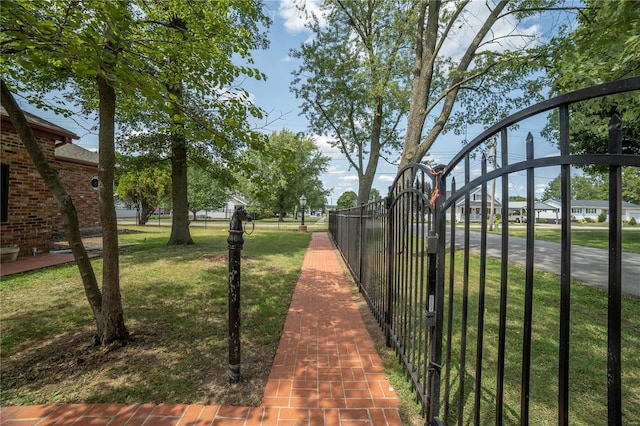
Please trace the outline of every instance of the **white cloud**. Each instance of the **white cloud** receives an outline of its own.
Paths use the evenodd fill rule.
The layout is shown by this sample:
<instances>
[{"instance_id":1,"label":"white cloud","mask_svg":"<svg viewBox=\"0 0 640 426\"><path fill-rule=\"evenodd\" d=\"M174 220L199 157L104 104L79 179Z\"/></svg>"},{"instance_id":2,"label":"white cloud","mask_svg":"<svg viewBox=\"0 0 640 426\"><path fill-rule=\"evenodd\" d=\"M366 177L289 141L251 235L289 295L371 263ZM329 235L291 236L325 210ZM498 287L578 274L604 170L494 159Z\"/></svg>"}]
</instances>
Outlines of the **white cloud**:
<instances>
[{"instance_id":1,"label":"white cloud","mask_svg":"<svg viewBox=\"0 0 640 426\"><path fill-rule=\"evenodd\" d=\"M320 10L321 0L281 0L278 12L279 16L284 20L283 24L285 28L290 34L295 35L307 31L305 26L311 19L313 15L320 17L321 24L323 22L322 15Z\"/></svg>"},{"instance_id":2,"label":"white cloud","mask_svg":"<svg viewBox=\"0 0 640 426\"><path fill-rule=\"evenodd\" d=\"M535 187L536 185L535 193L538 194L543 194L544 192L547 188L547 184L536 184Z\"/></svg>"},{"instance_id":3,"label":"white cloud","mask_svg":"<svg viewBox=\"0 0 640 426\"><path fill-rule=\"evenodd\" d=\"M331 137L323 135L314 135L313 139L323 155L330 157L332 159L341 159L345 157L338 148L333 146L329 143L335 140Z\"/></svg>"},{"instance_id":4,"label":"white cloud","mask_svg":"<svg viewBox=\"0 0 640 426\"><path fill-rule=\"evenodd\" d=\"M386 175L379 175L377 179L380 181L385 182L393 182L395 178L395 176L388 174L384 174Z\"/></svg>"},{"instance_id":5,"label":"white cloud","mask_svg":"<svg viewBox=\"0 0 640 426\"><path fill-rule=\"evenodd\" d=\"M517 20L511 15L507 15L495 23L480 47L479 51L505 52L530 47L542 34L541 26L537 24L526 26L517 26ZM485 2L477 1L471 1L467 6L464 13L458 19L459 25L452 30L442 48L441 55L457 60L461 58L468 45L475 36L479 29L486 20L490 12ZM450 8L455 7L455 3L451 3Z\"/></svg>"}]
</instances>

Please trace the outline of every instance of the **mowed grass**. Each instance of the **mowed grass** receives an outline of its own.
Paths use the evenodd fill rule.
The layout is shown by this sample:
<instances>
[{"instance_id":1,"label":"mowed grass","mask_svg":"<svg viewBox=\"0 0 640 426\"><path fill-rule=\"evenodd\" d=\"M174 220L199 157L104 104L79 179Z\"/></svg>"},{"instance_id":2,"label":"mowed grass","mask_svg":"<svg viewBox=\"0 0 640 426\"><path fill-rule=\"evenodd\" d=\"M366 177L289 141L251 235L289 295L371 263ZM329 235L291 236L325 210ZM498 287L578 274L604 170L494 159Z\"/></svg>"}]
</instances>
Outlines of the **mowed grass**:
<instances>
[{"instance_id":1,"label":"mowed grass","mask_svg":"<svg viewBox=\"0 0 640 426\"><path fill-rule=\"evenodd\" d=\"M120 235L120 243L136 243L120 259L121 290L126 324L132 335L128 346L113 351L90 346L94 325L75 265L61 266L3 278L0 286L1 318L2 384L0 403L4 405L62 402L149 402L259 405L287 312L292 291L299 276L302 262L311 234L256 229L252 235L246 235L242 258L241 288L242 296L242 367L243 383L236 385L227 384L228 344L228 250L226 241L228 229L191 229L195 246L166 247L169 228L128 227L142 233ZM103 263L97 258L92 262L99 277Z\"/></svg>"},{"instance_id":2,"label":"mowed grass","mask_svg":"<svg viewBox=\"0 0 640 426\"><path fill-rule=\"evenodd\" d=\"M463 251L456 251L453 297L448 294L449 282L448 274L445 279L446 293L444 319L445 323L440 396L440 419L447 417L449 424L457 424L459 400L462 394L462 424L474 424L476 379L479 370L481 375L479 424L495 424L500 306L500 280L501 264L499 259L487 258L483 319L482 367L478 370L476 365L480 296L480 256L470 253L467 308L468 321L465 333L466 342L464 375L461 366L464 271ZM581 425L600 424L593 419L607 419L607 329L608 295L605 291L574 281L571 286L570 320L569 413L570 424ZM534 270L529 408L529 425L557 425L559 387L560 279L557 275ZM525 297L525 267L509 263L508 268L503 420L504 424L519 424L521 412L521 392L522 388ZM640 419L640 299L623 295L622 302L622 396L623 424L632 425ZM419 405L411 403L412 390L407 381L407 376L398 360L396 351L382 347L383 343L378 342L378 350L382 353L391 383L403 400L403 409L408 413L405 418L416 418L420 415ZM447 318L449 311L449 298L453 299L450 364L446 364ZM402 316L419 320L425 313L409 309ZM447 373L449 376L448 414L445 407ZM446 258L447 274L451 268L448 252ZM424 341L415 336L408 336L409 341ZM459 387L464 376L464 388ZM415 357L415 350L410 348L411 354ZM374 286L369 292L376 294ZM396 329L402 332L399 324Z\"/></svg>"},{"instance_id":3,"label":"mowed grass","mask_svg":"<svg viewBox=\"0 0 640 426\"><path fill-rule=\"evenodd\" d=\"M574 245L604 249L608 249L609 239L609 233L608 228L593 229L596 227L583 228L579 225L573 225L571 229L571 244ZM640 226L625 226L622 231L622 251L632 253L640 253ZM561 231L559 226L551 228L547 227L536 226L535 231L535 239L540 240L559 243L561 242ZM526 226L509 226L509 235L524 238L526 237ZM499 234L501 230L491 232Z\"/></svg>"},{"instance_id":4,"label":"mowed grass","mask_svg":"<svg viewBox=\"0 0 640 426\"><path fill-rule=\"evenodd\" d=\"M590 425L607 421L607 292L574 281L571 288L570 319L569 420L572 425ZM557 425L558 402L560 290L559 277L548 273L536 271L534 275L532 314L531 371L529 403L529 423L537 425ZM521 399L525 293L525 268L510 263L508 279L503 420L507 424L519 424ZM487 275L485 299L481 384L480 424L493 424L495 419L500 301L500 261L487 258ZM623 425L640 421L640 303L637 298L622 296L622 397ZM472 421L474 408L477 346L478 310L480 294L479 275L479 256L471 254L469 266L468 326L466 333L465 380L463 398L463 419ZM453 424L458 414L456 407L460 394L460 372L461 325L464 277L462 254L456 260L455 273L450 392L452 397L448 420ZM444 382L440 396L445 395ZM447 373L443 366L442 378Z\"/></svg>"}]
</instances>

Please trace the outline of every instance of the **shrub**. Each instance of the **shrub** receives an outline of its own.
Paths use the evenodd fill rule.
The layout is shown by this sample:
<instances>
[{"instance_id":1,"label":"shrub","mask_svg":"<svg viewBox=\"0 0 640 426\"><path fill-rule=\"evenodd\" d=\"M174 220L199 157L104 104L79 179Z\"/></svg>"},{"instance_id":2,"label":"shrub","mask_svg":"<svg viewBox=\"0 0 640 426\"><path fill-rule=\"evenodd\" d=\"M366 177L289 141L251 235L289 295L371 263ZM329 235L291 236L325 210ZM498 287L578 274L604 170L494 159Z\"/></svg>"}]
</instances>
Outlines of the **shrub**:
<instances>
[{"instance_id":1,"label":"shrub","mask_svg":"<svg viewBox=\"0 0 640 426\"><path fill-rule=\"evenodd\" d=\"M634 226L638 223L637 222L635 218L633 216L629 221L629 225Z\"/></svg>"},{"instance_id":2,"label":"shrub","mask_svg":"<svg viewBox=\"0 0 640 426\"><path fill-rule=\"evenodd\" d=\"M589 217L585 217L584 220L585 223L595 223L595 220L593 218Z\"/></svg>"},{"instance_id":3,"label":"shrub","mask_svg":"<svg viewBox=\"0 0 640 426\"><path fill-rule=\"evenodd\" d=\"M602 223L606 221L607 215L603 212L598 215L598 220L597 218L598 223Z\"/></svg>"}]
</instances>

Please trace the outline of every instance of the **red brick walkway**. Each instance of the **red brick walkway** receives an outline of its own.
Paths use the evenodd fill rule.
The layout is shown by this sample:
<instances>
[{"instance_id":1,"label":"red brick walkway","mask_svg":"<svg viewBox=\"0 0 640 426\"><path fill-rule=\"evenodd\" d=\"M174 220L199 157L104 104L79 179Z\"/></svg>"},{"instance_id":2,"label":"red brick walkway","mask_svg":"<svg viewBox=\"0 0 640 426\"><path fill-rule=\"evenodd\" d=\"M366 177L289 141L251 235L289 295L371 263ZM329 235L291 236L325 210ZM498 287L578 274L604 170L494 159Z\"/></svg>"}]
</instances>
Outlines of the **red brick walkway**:
<instances>
[{"instance_id":1,"label":"red brick walkway","mask_svg":"<svg viewBox=\"0 0 640 426\"><path fill-rule=\"evenodd\" d=\"M130 426L177 425L278 425L402 425L398 411L399 402L384 373L382 365L353 300L337 254L326 233L314 233L303 263L301 275L295 289L279 346L265 391L261 407L241 407L161 404L76 404L15 407L3 407L0 413L1 425L126 425Z\"/></svg>"}]
</instances>

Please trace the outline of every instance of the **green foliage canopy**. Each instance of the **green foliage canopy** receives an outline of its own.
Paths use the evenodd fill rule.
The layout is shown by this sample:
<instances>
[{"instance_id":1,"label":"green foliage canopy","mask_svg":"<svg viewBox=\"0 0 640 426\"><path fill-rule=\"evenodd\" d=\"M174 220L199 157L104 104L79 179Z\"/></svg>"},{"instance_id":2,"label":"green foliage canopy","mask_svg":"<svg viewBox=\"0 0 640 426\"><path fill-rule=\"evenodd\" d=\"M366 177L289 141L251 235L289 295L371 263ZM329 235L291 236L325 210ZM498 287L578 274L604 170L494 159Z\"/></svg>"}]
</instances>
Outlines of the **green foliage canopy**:
<instances>
[{"instance_id":1,"label":"green foliage canopy","mask_svg":"<svg viewBox=\"0 0 640 426\"><path fill-rule=\"evenodd\" d=\"M342 194L338 197L336 208L339 209L345 209L355 207L357 204L357 194L353 191L347 191Z\"/></svg>"},{"instance_id":2,"label":"green foliage canopy","mask_svg":"<svg viewBox=\"0 0 640 426\"><path fill-rule=\"evenodd\" d=\"M595 178L581 175L577 175L571 177L571 188L570 197L574 200L606 200L608 197L608 186L601 174ZM559 175L550 182L540 198L544 201L552 198L557 199L561 199L561 176Z\"/></svg>"},{"instance_id":3,"label":"green foliage canopy","mask_svg":"<svg viewBox=\"0 0 640 426\"><path fill-rule=\"evenodd\" d=\"M299 197L304 194L307 198L307 209L320 209L324 207L327 193L320 179L320 174L326 170L329 161L329 157L322 155L313 139L285 129L279 132L273 132L265 143L266 147L264 152L249 150L242 157L246 172L239 174L243 190L256 203L263 209L269 209L280 214L281 220L285 213L294 211L299 208Z\"/></svg>"},{"instance_id":4,"label":"green foliage canopy","mask_svg":"<svg viewBox=\"0 0 640 426\"><path fill-rule=\"evenodd\" d=\"M577 26L564 28L559 37L554 39L547 66L552 94L561 94L598 84L626 78L640 76L640 2L629 0L612 1L602 0L585 0L585 8L577 17ZM614 111L623 119L623 153L640 154L640 97L636 92L591 100L572 105L570 112L570 129L571 151L575 154L605 154L608 148L608 124ZM558 140L558 119L554 114L550 119L551 124L546 130L548 137ZM588 172L602 171L601 168L588 166L583 169Z\"/></svg>"},{"instance_id":5,"label":"green foliage canopy","mask_svg":"<svg viewBox=\"0 0 640 426\"><path fill-rule=\"evenodd\" d=\"M315 38L292 53L303 61L292 83L292 91L303 100L302 110L309 120L311 129L318 134L331 136L331 145L339 148L348 161L350 168L357 172L359 183L358 195L361 202L367 202L379 158L395 155L401 146L403 130L400 124L408 111L409 105L411 59L409 50L417 9L409 2L382 1L376 2L346 1L325 1L323 7L325 25L316 19L308 25Z\"/></svg>"},{"instance_id":6,"label":"green foliage canopy","mask_svg":"<svg viewBox=\"0 0 640 426\"><path fill-rule=\"evenodd\" d=\"M139 225L145 225L156 207L166 204L170 193L171 181L170 171L167 163L159 163L147 157L140 156L136 157L126 156L119 156L119 177L116 192L119 198L124 201L127 205L135 207L139 213L138 221Z\"/></svg>"}]
</instances>

